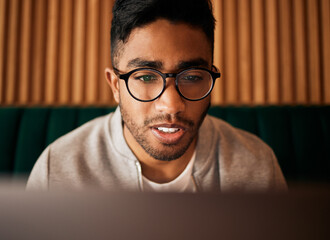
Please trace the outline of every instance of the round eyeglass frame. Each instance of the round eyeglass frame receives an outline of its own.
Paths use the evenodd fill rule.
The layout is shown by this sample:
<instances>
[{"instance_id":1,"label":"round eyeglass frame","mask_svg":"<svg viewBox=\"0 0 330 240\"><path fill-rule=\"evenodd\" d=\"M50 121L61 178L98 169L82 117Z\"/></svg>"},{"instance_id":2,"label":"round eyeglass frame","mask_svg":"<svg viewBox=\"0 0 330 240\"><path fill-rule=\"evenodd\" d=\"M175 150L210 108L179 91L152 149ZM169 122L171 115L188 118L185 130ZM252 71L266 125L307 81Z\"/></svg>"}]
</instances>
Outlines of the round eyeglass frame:
<instances>
[{"instance_id":1,"label":"round eyeglass frame","mask_svg":"<svg viewBox=\"0 0 330 240\"><path fill-rule=\"evenodd\" d=\"M130 95L136 100L142 102L151 102L155 100L161 96L164 92L166 88L166 78L175 78L175 85L176 89L180 96L187 100L192 101L199 101L205 98L210 94L214 87L216 79L221 77L221 74L215 66L211 66L218 72L214 72L205 68L193 67L195 68L189 68L181 71L177 73L163 73L158 70L151 68L138 68L124 74L120 74L118 69L114 68L115 72L118 74L119 78L125 81L126 87ZM143 100L138 98L133 95L128 86L129 77L134 73L142 70L147 70L152 71L160 75L163 79L163 88L161 92L155 97L153 99L147 100ZM196 99L191 99L186 97L180 92L178 84L178 80L177 76L192 70L203 70L207 72L211 75L212 79L212 84L209 90L203 97Z\"/></svg>"}]
</instances>

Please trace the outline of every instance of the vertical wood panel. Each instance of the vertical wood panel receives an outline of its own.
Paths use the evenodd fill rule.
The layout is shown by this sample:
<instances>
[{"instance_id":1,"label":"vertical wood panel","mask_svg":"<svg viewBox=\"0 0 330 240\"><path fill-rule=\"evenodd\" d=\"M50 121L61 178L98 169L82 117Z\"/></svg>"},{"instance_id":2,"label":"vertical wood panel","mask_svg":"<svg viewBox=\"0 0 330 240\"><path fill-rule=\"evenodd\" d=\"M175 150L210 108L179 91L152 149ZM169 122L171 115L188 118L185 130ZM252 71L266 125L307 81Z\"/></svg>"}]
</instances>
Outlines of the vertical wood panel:
<instances>
[{"instance_id":1,"label":"vertical wood panel","mask_svg":"<svg viewBox=\"0 0 330 240\"><path fill-rule=\"evenodd\" d=\"M59 4L59 0L48 0L47 21L47 31L46 54L46 58L45 60L46 64L45 73L46 71L45 78L45 104L53 104L57 102L56 96L57 90L57 86L56 82L58 82L58 57L59 41L58 43L59 35L59 11L60 13Z\"/></svg>"},{"instance_id":2,"label":"vertical wood panel","mask_svg":"<svg viewBox=\"0 0 330 240\"><path fill-rule=\"evenodd\" d=\"M317 1L313 0L307 0L308 22L308 61L309 74L308 78L309 86L308 84L309 90L309 94L310 98L308 102L316 104L321 101L321 87L320 64L320 50L319 31L318 26L319 28L318 17L318 10Z\"/></svg>"},{"instance_id":3,"label":"vertical wood panel","mask_svg":"<svg viewBox=\"0 0 330 240\"><path fill-rule=\"evenodd\" d=\"M74 10L74 18L73 41L73 49L72 84L72 103L77 105L83 102L84 96L85 69L85 47L86 21L85 23L86 15L86 0L76 0Z\"/></svg>"},{"instance_id":4,"label":"vertical wood panel","mask_svg":"<svg viewBox=\"0 0 330 240\"><path fill-rule=\"evenodd\" d=\"M42 102L44 89L43 90L45 64L44 59L45 34L46 28L45 30L46 6L46 1L42 0L35 1L34 9L33 32L33 36L32 59L32 79L31 83L32 89L32 103L37 104Z\"/></svg>"},{"instance_id":5,"label":"vertical wood panel","mask_svg":"<svg viewBox=\"0 0 330 240\"><path fill-rule=\"evenodd\" d=\"M221 73L223 73L224 67L224 57L223 40L224 36L223 29L224 20L223 15L223 0L213 0L214 14L217 21L216 24L215 32L215 36L214 53L214 65L218 68ZM221 78L217 80L212 93L212 104L223 104L224 102L224 78L222 75Z\"/></svg>"},{"instance_id":6,"label":"vertical wood panel","mask_svg":"<svg viewBox=\"0 0 330 240\"><path fill-rule=\"evenodd\" d=\"M251 33L250 10L250 0L239 0L238 3L239 28L239 33L238 37L239 45L238 47L239 51L239 77L240 81L239 88L240 103L245 104L251 104L252 97L251 94L252 93L251 89L252 85L251 72Z\"/></svg>"},{"instance_id":7,"label":"vertical wood panel","mask_svg":"<svg viewBox=\"0 0 330 240\"><path fill-rule=\"evenodd\" d=\"M277 0L265 0L266 6L266 22L267 48L267 98L269 104L274 104L279 102L279 57L278 35L279 37L278 28L278 13Z\"/></svg>"},{"instance_id":8,"label":"vertical wood panel","mask_svg":"<svg viewBox=\"0 0 330 240\"><path fill-rule=\"evenodd\" d=\"M217 81L212 94L212 104L330 104L330 0L213 0L214 14L216 19L214 63L220 70L222 77ZM0 104L47 104L51 105L64 104L87 105L114 104L111 92L104 79L104 68L110 66L110 25L113 0L0 0Z\"/></svg>"},{"instance_id":9,"label":"vertical wood panel","mask_svg":"<svg viewBox=\"0 0 330 240\"><path fill-rule=\"evenodd\" d=\"M31 52L30 54L31 44L31 32L32 26L31 28L32 22L31 23L32 15L32 0L24 0L22 5L21 32L19 58L20 63L19 65L20 69L19 74L18 88L19 90L18 101L27 103L31 100L30 91L31 82L30 68L31 70L30 60Z\"/></svg>"},{"instance_id":10,"label":"vertical wood panel","mask_svg":"<svg viewBox=\"0 0 330 240\"><path fill-rule=\"evenodd\" d=\"M292 43L292 36L291 5L291 0L279 0L279 10L280 16L279 14L280 26L280 44L281 42L280 53L280 86L279 90L282 96L281 103L288 104L292 102L294 98L293 93L293 75L292 68L293 70L292 48L293 48Z\"/></svg>"},{"instance_id":11,"label":"vertical wood panel","mask_svg":"<svg viewBox=\"0 0 330 240\"><path fill-rule=\"evenodd\" d=\"M225 95L226 99L226 103L231 104L237 104L238 96L238 86L237 51L237 14L235 6L236 6L237 2L236 0L226 1L224 5L225 19L225 23L224 35L226 48L225 49L226 72L223 75L226 82L226 90Z\"/></svg>"},{"instance_id":12,"label":"vertical wood panel","mask_svg":"<svg viewBox=\"0 0 330 240\"><path fill-rule=\"evenodd\" d=\"M252 42L253 46L252 47L253 51L252 55L253 67L253 102L256 104L261 104L265 103L265 58L264 51L265 53L264 30L264 21L263 0L253 0L252 3L252 25L253 33Z\"/></svg>"},{"instance_id":13,"label":"vertical wood panel","mask_svg":"<svg viewBox=\"0 0 330 240\"><path fill-rule=\"evenodd\" d=\"M99 23L99 17L98 19L99 11L99 0L88 0L88 7L87 36L87 44L86 55L87 53L86 62L86 104L92 104L98 100L98 92L97 88L100 81L98 73L98 45Z\"/></svg>"},{"instance_id":14,"label":"vertical wood panel","mask_svg":"<svg viewBox=\"0 0 330 240\"><path fill-rule=\"evenodd\" d=\"M0 105L4 100L4 87L5 79L4 72L5 52L5 41L6 17L6 9L7 1L5 0L0 0Z\"/></svg>"},{"instance_id":15,"label":"vertical wood panel","mask_svg":"<svg viewBox=\"0 0 330 240\"><path fill-rule=\"evenodd\" d=\"M16 69L18 60L17 57L18 35L18 30L17 32L18 27L19 15L19 4L18 0L9 1L9 14L8 25L7 48L6 65L7 69L6 73L5 96L5 100L7 104L11 104L15 103L16 93L15 89L17 85L16 84L17 73Z\"/></svg>"},{"instance_id":16,"label":"vertical wood panel","mask_svg":"<svg viewBox=\"0 0 330 240\"><path fill-rule=\"evenodd\" d=\"M293 10L294 30L294 59L295 65L294 63L295 87L295 94L296 98L295 102L299 104L307 104L307 61L306 34L307 36L306 30L307 26L305 24L305 6L303 0L293 0Z\"/></svg>"},{"instance_id":17,"label":"vertical wood panel","mask_svg":"<svg viewBox=\"0 0 330 240\"><path fill-rule=\"evenodd\" d=\"M102 0L100 3L100 39L99 44L100 62L98 71L100 80L100 103L103 104L115 104L113 100L112 93L106 81L104 72L106 67L111 67L110 44L110 31L112 15L111 12L112 5L112 1L106 0Z\"/></svg>"},{"instance_id":18,"label":"vertical wood panel","mask_svg":"<svg viewBox=\"0 0 330 240\"><path fill-rule=\"evenodd\" d=\"M61 2L61 11L60 9L61 15L60 33L59 66L59 89L58 104L66 104L70 103L70 97L71 67L72 33L72 9L73 1L63 0Z\"/></svg>"},{"instance_id":19,"label":"vertical wood panel","mask_svg":"<svg viewBox=\"0 0 330 240\"><path fill-rule=\"evenodd\" d=\"M321 0L322 22L322 37L323 67L323 76L324 82L323 87L324 99L324 103L329 104L330 104L330 1L328 0Z\"/></svg>"}]
</instances>

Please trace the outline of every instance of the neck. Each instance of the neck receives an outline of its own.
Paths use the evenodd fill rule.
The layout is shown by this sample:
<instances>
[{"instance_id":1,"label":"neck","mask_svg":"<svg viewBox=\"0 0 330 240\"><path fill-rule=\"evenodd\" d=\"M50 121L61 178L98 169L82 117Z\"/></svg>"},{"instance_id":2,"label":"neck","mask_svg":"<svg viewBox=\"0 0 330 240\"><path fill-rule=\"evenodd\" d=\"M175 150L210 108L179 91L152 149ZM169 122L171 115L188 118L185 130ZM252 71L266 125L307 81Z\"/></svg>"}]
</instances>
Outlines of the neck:
<instances>
[{"instance_id":1,"label":"neck","mask_svg":"<svg viewBox=\"0 0 330 240\"><path fill-rule=\"evenodd\" d=\"M186 152L183 156L175 160L169 161L162 161L154 159L150 159L150 155L148 159L139 159L144 177L154 182L161 183L166 183L171 181L178 177L184 170L187 166L191 159L194 153L196 139L190 146Z\"/></svg>"}]
</instances>

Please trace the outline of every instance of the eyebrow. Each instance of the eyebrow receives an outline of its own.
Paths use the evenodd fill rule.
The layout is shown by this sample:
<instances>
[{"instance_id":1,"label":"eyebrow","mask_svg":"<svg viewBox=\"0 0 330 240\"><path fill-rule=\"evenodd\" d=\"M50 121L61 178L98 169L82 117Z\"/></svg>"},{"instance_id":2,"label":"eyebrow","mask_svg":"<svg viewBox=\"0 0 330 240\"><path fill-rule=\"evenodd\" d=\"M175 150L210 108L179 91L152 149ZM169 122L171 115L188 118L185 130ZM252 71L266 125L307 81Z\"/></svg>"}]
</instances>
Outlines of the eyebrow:
<instances>
[{"instance_id":1,"label":"eyebrow","mask_svg":"<svg viewBox=\"0 0 330 240\"><path fill-rule=\"evenodd\" d=\"M160 61L153 61L145 60L140 58L137 58L130 60L127 65L127 68L137 68L148 67L156 69L162 69L163 67L163 63ZM176 67L177 70L181 70L193 67L203 67L208 68L209 66L209 64L205 59L201 58L197 58L195 59L194 59L186 61L180 61L178 65Z\"/></svg>"},{"instance_id":2,"label":"eyebrow","mask_svg":"<svg viewBox=\"0 0 330 240\"><path fill-rule=\"evenodd\" d=\"M187 61L182 61L177 65L177 69L182 70L180 69L185 69L193 67L205 67L205 68L209 67L209 64L205 59L201 58L196 58L198 59L194 59Z\"/></svg>"},{"instance_id":3,"label":"eyebrow","mask_svg":"<svg viewBox=\"0 0 330 240\"><path fill-rule=\"evenodd\" d=\"M127 65L128 68L135 68L148 67L157 69L161 69L163 67L163 63L160 61L152 61L144 60L140 58L137 58L130 60Z\"/></svg>"}]
</instances>

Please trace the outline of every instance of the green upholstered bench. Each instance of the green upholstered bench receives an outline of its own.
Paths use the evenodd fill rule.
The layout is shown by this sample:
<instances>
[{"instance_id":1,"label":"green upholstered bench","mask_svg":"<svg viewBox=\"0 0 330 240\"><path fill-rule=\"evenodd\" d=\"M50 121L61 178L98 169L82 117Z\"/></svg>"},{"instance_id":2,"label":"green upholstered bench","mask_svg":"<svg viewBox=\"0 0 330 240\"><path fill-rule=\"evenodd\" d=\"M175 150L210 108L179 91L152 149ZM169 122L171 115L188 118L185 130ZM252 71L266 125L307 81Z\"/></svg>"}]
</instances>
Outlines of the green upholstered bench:
<instances>
[{"instance_id":1,"label":"green upholstered bench","mask_svg":"<svg viewBox=\"0 0 330 240\"><path fill-rule=\"evenodd\" d=\"M330 182L330 106L317 107L313 106L308 107L302 106L291 107L285 106L272 106L270 107L211 107L209 113L225 120L233 125L259 136L272 147L278 159L284 174L288 181L323 181ZM14 177L22 175L26 178L30 172L35 162L45 147L59 137L95 117L107 114L116 108L106 107L46 107L42 108L30 107L0 107L0 174Z\"/></svg>"}]
</instances>

